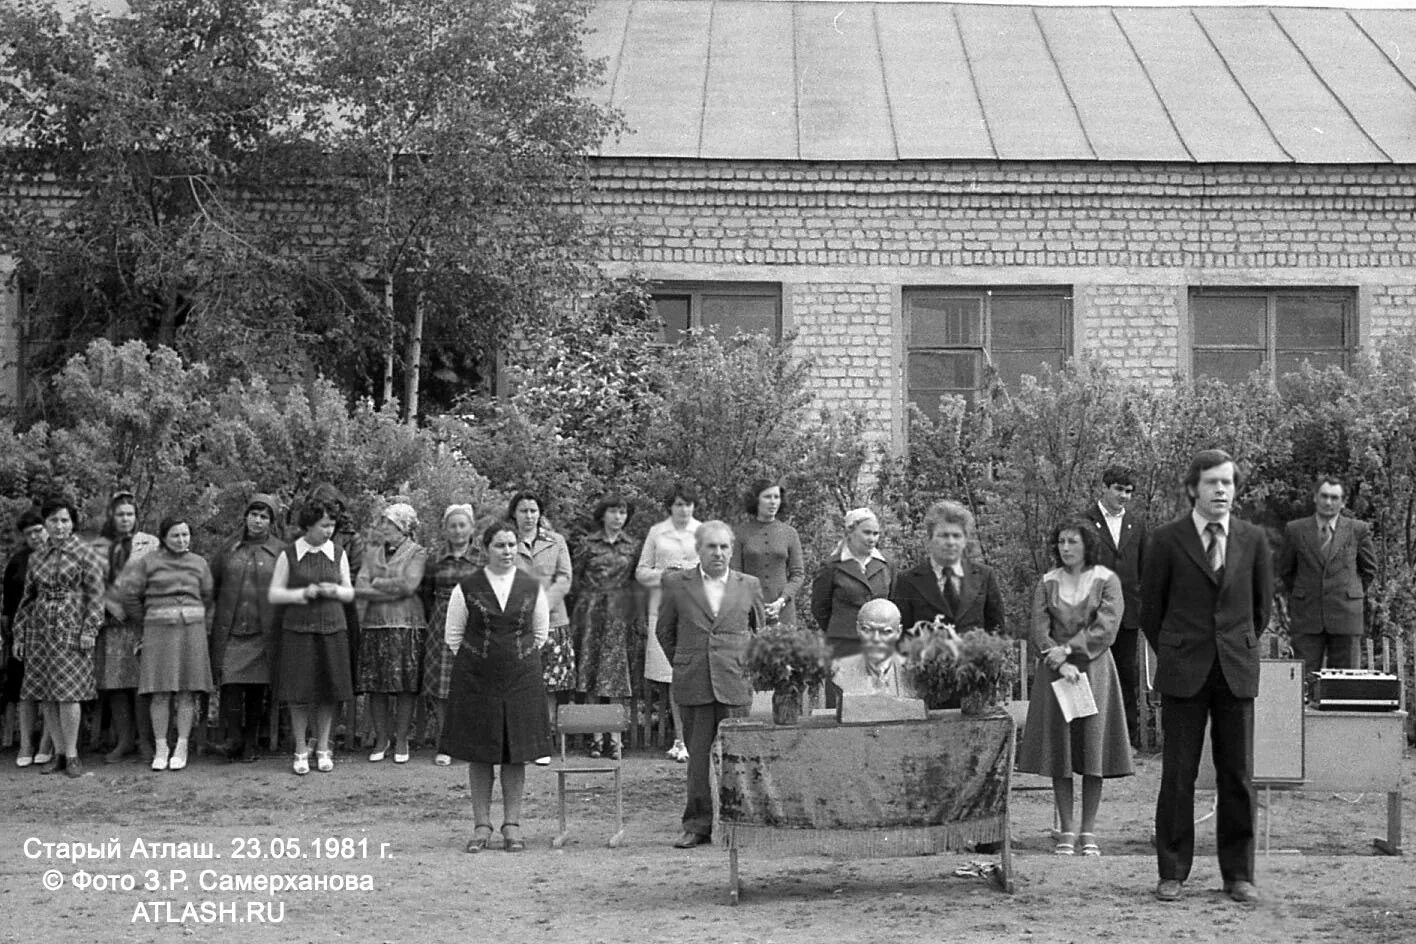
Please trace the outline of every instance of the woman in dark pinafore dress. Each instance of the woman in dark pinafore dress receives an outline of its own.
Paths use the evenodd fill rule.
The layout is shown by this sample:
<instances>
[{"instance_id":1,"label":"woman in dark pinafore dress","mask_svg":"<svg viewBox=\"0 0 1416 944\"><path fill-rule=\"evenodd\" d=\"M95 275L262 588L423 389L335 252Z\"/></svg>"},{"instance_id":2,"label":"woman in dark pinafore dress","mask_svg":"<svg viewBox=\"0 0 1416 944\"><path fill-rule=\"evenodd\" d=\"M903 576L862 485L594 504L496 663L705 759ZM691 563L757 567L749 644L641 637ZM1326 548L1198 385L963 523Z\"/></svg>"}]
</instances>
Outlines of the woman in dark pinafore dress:
<instances>
[{"instance_id":1,"label":"woman in dark pinafore dress","mask_svg":"<svg viewBox=\"0 0 1416 944\"><path fill-rule=\"evenodd\" d=\"M353 697L349 637L344 606L355 599L347 553L332 540L336 524L334 508L319 501L307 501L300 509L298 522L305 535L281 552L275 564L268 593L269 602L282 608L276 672L276 697L289 706L294 746L293 772L300 776L310 773L307 735L313 710L315 724L317 769L322 772L333 771L334 763L330 735L338 704Z\"/></svg>"},{"instance_id":2,"label":"woman in dark pinafore dress","mask_svg":"<svg viewBox=\"0 0 1416 944\"><path fill-rule=\"evenodd\" d=\"M465 851L477 853L487 848L491 835L491 796L496 764L501 766L504 819L502 830L505 851L520 852L526 848L519 827L526 763L550 753L550 734L540 653L549 633L549 606L539 581L516 568L518 540L515 524L503 522L488 527L481 536L488 566L464 580L450 595L445 624L445 641L455 654L445 724L438 750L457 759L469 761L469 783L476 830Z\"/></svg>"}]
</instances>

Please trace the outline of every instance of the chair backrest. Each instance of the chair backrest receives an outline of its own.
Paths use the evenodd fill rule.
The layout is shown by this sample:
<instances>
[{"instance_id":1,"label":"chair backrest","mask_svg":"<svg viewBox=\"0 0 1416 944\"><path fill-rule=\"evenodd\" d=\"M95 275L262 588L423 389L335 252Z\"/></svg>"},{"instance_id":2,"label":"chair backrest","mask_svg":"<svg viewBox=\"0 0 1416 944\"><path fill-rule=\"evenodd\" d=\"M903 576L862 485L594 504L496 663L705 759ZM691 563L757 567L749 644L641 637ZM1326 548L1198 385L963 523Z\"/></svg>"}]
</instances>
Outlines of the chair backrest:
<instances>
[{"instance_id":1,"label":"chair backrest","mask_svg":"<svg viewBox=\"0 0 1416 944\"><path fill-rule=\"evenodd\" d=\"M623 732L629 728L628 710L624 704L571 704L559 706L557 712L557 727L561 735Z\"/></svg>"}]
</instances>

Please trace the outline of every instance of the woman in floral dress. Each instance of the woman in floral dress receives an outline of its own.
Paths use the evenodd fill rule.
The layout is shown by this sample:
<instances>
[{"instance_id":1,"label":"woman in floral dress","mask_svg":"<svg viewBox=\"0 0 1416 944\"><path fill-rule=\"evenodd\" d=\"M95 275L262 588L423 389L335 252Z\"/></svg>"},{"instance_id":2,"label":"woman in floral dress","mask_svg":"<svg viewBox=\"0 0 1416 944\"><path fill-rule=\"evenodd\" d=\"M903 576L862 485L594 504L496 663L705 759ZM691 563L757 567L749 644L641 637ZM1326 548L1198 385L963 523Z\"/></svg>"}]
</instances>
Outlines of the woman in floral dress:
<instances>
[{"instance_id":1,"label":"woman in floral dress","mask_svg":"<svg viewBox=\"0 0 1416 944\"><path fill-rule=\"evenodd\" d=\"M623 531L633 511L630 503L617 494L609 494L597 504L593 516L600 529L586 536L578 547L574 562L574 582L578 590L570 622L578 658L577 691L603 702L619 702L631 696L630 647L637 607L635 572L641 544ZM614 732L590 744L590 757L607 755L618 759L623 751L619 732Z\"/></svg>"}]
</instances>

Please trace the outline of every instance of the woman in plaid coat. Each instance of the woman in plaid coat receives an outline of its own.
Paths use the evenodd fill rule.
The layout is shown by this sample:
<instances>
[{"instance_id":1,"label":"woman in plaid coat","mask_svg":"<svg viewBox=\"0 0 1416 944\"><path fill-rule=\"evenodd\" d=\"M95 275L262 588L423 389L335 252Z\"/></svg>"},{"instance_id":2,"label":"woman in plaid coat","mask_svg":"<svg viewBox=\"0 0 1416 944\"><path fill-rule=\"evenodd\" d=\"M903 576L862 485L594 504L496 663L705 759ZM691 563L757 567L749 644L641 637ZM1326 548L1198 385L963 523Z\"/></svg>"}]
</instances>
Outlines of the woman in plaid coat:
<instances>
[{"instance_id":1,"label":"woman in plaid coat","mask_svg":"<svg viewBox=\"0 0 1416 944\"><path fill-rule=\"evenodd\" d=\"M50 541L33 555L26 578L24 596L16 626L16 652L26 663L21 698L40 700L47 728L56 734L62 751L40 770L46 774L63 769L71 778L83 775L77 745L80 723L80 702L97 698L93 651L104 617L105 571L103 559L74 533L78 513L72 504L63 499L46 501L41 510Z\"/></svg>"}]
</instances>

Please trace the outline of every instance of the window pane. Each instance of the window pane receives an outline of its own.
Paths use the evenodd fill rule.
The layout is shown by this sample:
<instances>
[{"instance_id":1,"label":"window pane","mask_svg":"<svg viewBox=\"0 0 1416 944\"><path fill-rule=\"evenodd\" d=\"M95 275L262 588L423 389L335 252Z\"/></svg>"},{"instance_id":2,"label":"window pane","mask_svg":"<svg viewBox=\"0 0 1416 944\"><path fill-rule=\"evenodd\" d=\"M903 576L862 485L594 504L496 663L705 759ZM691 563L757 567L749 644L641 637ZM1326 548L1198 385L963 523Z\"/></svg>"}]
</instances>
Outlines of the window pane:
<instances>
[{"instance_id":1,"label":"window pane","mask_svg":"<svg viewBox=\"0 0 1416 944\"><path fill-rule=\"evenodd\" d=\"M927 293L910 293L906 297L911 347L926 347L981 346L983 342L982 320L983 316L983 296L956 296Z\"/></svg>"},{"instance_id":2,"label":"window pane","mask_svg":"<svg viewBox=\"0 0 1416 944\"><path fill-rule=\"evenodd\" d=\"M1297 371L1304 362L1309 362L1316 370L1332 366L1343 368L1347 367L1345 351L1322 350L1321 351L1279 351L1276 356L1276 371L1279 376Z\"/></svg>"},{"instance_id":3,"label":"window pane","mask_svg":"<svg viewBox=\"0 0 1416 944\"><path fill-rule=\"evenodd\" d=\"M908 384L910 388L951 389L975 389L978 385L978 354L971 352L912 352L909 356Z\"/></svg>"},{"instance_id":4,"label":"window pane","mask_svg":"<svg viewBox=\"0 0 1416 944\"><path fill-rule=\"evenodd\" d=\"M1266 298L1262 296L1217 296L1195 295L1190 298L1194 324L1194 341L1196 345L1252 347L1262 349L1267 349Z\"/></svg>"},{"instance_id":5,"label":"window pane","mask_svg":"<svg viewBox=\"0 0 1416 944\"><path fill-rule=\"evenodd\" d=\"M1012 389L1016 389L1023 374L1039 377L1043 375L1042 365L1046 364L1056 372L1061 370L1064 360L1064 353L1060 348L1049 351L1036 350L1015 352L1009 351L992 351L992 362L1002 381Z\"/></svg>"},{"instance_id":6,"label":"window pane","mask_svg":"<svg viewBox=\"0 0 1416 944\"><path fill-rule=\"evenodd\" d=\"M748 334L765 333L775 338L778 334L778 299L774 296L728 295L706 295L702 296L700 326L704 328L716 327L720 336L726 338L740 332Z\"/></svg>"},{"instance_id":7,"label":"window pane","mask_svg":"<svg viewBox=\"0 0 1416 944\"><path fill-rule=\"evenodd\" d=\"M995 295L991 301L991 347L995 350L1027 350L1064 349L1066 345L1066 298L1059 296L1025 295Z\"/></svg>"},{"instance_id":8,"label":"window pane","mask_svg":"<svg viewBox=\"0 0 1416 944\"><path fill-rule=\"evenodd\" d=\"M1345 303L1341 298L1281 295L1276 298L1276 346L1280 349L1340 349L1345 347Z\"/></svg>"},{"instance_id":9,"label":"window pane","mask_svg":"<svg viewBox=\"0 0 1416 944\"><path fill-rule=\"evenodd\" d=\"M689 327L690 298L686 296L654 296L653 301L656 316L664 326L661 332L661 340L674 343L680 340Z\"/></svg>"},{"instance_id":10,"label":"window pane","mask_svg":"<svg viewBox=\"0 0 1416 944\"><path fill-rule=\"evenodd\" d=\"M1194 372L1196 376L1210 377L1231 383L1240 383L1246 380L1252 372L1262 367L1264 362L1262 351L1212 350L1198 350L1194 351Z\"/></svg>"}]
</instances>

